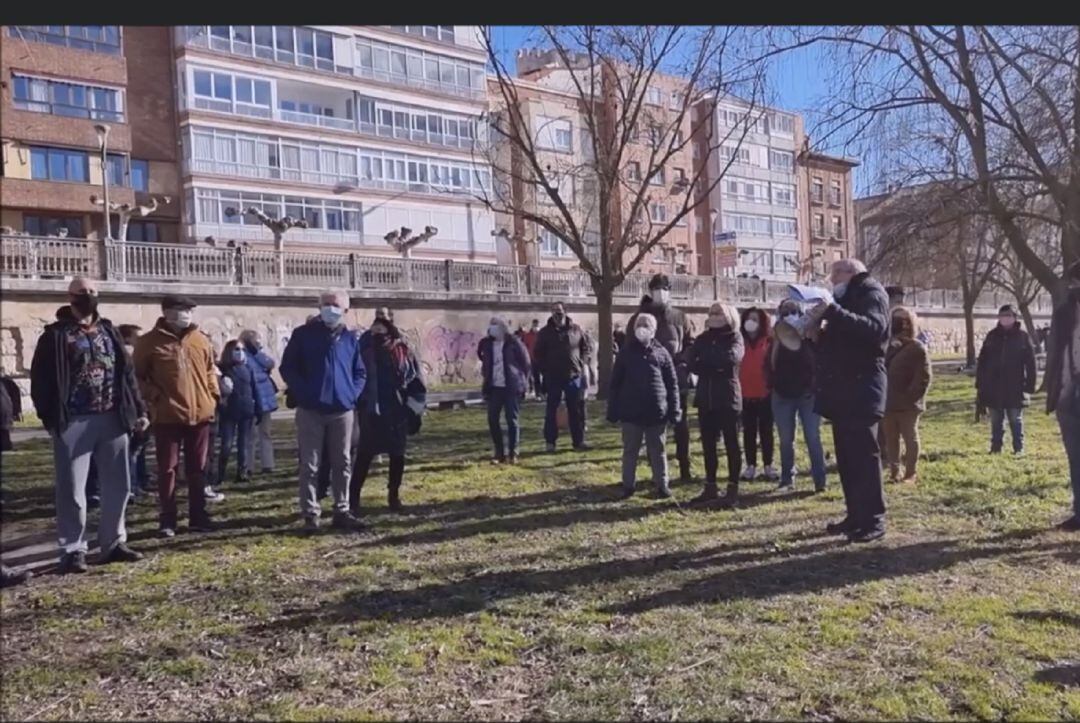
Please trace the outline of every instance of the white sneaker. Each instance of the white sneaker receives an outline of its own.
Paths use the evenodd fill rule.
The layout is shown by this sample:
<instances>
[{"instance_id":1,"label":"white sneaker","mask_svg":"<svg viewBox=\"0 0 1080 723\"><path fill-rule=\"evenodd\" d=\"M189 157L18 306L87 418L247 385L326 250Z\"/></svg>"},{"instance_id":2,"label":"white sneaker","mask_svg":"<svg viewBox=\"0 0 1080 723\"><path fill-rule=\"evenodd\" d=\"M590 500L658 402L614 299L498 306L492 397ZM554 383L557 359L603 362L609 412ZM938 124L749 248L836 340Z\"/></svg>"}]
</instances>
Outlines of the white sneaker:
<instances>
[{"instance_id":1,"label":"white sneaker","mask_svg":"<svg viewBox=\"0 0 1080 723\"><path fill-rule=\"evenodd\" d=\"M763 474L763 478L767 481L775 481L779 479L779 477L773 466L769 465L764 467Z\"/></svg>"},{"instance_id":2,"label":"white sneaker","mask_svg":"<svg viewBox=\"0 0 1080 723\"><path fill-rule=\"evenodd\" d=\"M747 465L744 469L742 474L741 479L745 481L753 481L756 477L756 467L752 465Z\"/></svg>"},{"instance_id":3,"label":"white sneaker","mask_svg":"<svg viewBox=\"0 0 1080 723\"><path fill-rule=\"evenodd\" d=\"M207 502L220 502L225 500L225 495L219 492L215 492L211 486L207 485L204 490L204 495Z\"/></svg>"}]
</instances>

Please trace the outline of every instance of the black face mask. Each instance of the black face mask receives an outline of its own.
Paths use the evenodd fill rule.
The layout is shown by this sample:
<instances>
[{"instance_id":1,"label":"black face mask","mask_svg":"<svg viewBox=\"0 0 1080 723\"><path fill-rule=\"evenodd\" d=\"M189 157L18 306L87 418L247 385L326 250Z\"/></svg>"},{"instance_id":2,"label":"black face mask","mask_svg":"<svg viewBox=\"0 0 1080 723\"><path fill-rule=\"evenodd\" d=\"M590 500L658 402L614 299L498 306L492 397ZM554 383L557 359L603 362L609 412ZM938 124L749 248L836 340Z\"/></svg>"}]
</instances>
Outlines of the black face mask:
<instances>
[{"instance_id":1,"label":"black face mask","mask_svg":"<svg viewBox=\"0 0 1080 723\"><path fill-rule=\"evenodd\" d=\"M565 318L565 313L555 312L557 313L553 313L552 317L556 323L561 325Z\"/></svg>"},{"instance_id":2,"label":"black face mask","mask_svg":"<svg viewBox=\"0 0 1080 723\"><path fill-rule=\"evenodd\" d=\"M73 296L71 302L71 308L81 318L91 317L96 311L98 307L98 298L94 295L84 293Z\"/></svg>"}]
</instances>

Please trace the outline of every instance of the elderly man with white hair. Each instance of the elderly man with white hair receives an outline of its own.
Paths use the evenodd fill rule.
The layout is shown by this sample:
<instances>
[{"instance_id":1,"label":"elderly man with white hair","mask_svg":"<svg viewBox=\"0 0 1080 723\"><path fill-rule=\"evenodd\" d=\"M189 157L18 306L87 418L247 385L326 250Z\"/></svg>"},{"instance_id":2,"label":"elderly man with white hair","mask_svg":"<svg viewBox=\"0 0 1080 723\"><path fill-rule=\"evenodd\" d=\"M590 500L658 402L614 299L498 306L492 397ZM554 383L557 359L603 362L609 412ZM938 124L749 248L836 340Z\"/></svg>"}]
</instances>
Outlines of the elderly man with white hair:
<instances>
[{"instance_id":1,"label":"elderly man with white hair","mask_svg":"<svg viewBox=\"0 0 1080 723\"><path fill-rule=\"evenodd\" d=\"M358 338L345 324L345 314L349 307L348 294L340 291L327 291L320 295L318 316L293 331L282 357L280 371L296 403L296 425L300 460L299 479L299 503L305 531L318 530L321 510L317 495L317 482L325 441L328 452L333 493L333 528L345 530L357 530L360 522L349 512L349 480L351 468L350 450L355 406L364 389L366 373Z\"/></svg>"},{"instance_id":2,"label":"elderly man with white hair","mask_svg":"<svg viewBox=\"0 0 1080 723\"><path fill-rule=\"evenodd\" d=\"M494 447L493 465L508 462L516 465L518 458L517 453L520 434L518 420L521 402L528 389L531 368L528 350L523 341L509 332L506 320L500 316L494 316L490 321L486 336L478 344L477 355L481 362L483 384L482 393L487 404L489 428ZM505 445L501 425L503 413L507 424L507 435Z\"/></svg>"},{"instance_id":3,"label":"elderly man with white hair","mask_svg":"<svg viewBox=\"0 0 1080 723\"><path fill-rule=\"evenodd\" d=\"M871 277L864 264L856 259L842 259L833 264L831 274L833 301L821 301L813 313L821 314L824 320L817 347L815 411L832 422L838 470L844 494L847 514L843 521L827 526L829 534L845 534L852 542L869 542L883 537L885 512L880 451L877 433L878 425L884 414L887 378L884 361L890 330L889 297L883 286Z\"/></svg>"},{"instance_id":4,"label":"elderly man with white hair","mask_svg":"<svg viewBox=\"0 0 1080 723\"><path fill-rule=\"evenodd\" d=\"M149 428L147 410L136 381L133 365L115 325L99 314L97 289L92 280L77 277L69 284L69 305L58 310L56 322L47 326L36 346L31 369L31 397L40 420L53 439L56 510L61 573L83 573L87 571L86 488L92 456L100 472L101 512L97 535L103 562L135 562L143 557L126 546L125 512L130 490L128 458L129 433Z\"/></svg>"}]
</instances>

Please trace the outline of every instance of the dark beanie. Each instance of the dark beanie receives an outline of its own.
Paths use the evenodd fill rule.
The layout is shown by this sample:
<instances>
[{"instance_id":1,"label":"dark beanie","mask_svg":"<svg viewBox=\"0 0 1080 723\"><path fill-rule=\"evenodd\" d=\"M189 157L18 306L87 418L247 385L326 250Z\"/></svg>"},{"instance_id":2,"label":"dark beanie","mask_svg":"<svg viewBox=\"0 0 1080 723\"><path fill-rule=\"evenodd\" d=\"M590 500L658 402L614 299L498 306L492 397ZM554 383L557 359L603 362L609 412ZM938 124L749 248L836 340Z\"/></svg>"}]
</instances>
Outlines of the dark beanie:
<instances>
[{"instance_id":1,"label":"dark beanie","mask_svg":"<svg viewBox=\"0 0 1080 723\"><path fill-rule=\"evenodd\" d=\"M661 289L671 289L670 279L665 274L657 273L652 278L649 283L648 287L650 290Z\"/></svg>"},{"instance_id":2,"label":"dark beanie","mask_svg":"<svg viewBox=\"0 0 1080 723\"><path fill-rule=\"evenodd\" d=\"M999 316L1007 314L1017 317L1017 312L1012 304L1006 304L1001 306L998 312Z\"/></svg>"}]
</instances>

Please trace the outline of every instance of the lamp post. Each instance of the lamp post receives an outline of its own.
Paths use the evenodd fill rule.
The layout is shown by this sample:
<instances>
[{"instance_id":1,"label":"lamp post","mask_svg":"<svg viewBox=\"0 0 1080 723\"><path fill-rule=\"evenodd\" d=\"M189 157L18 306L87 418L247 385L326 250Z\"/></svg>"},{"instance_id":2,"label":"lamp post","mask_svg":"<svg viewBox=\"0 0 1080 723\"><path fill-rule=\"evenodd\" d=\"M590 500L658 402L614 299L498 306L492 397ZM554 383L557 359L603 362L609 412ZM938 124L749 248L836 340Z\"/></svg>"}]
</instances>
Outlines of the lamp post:
<instances>
[{"instance_id":1,"label":"lamp post","mask_svg":"<svg viewBox=\"0 0 1080 723\"><path fill-rule=\"evenodd\" d=\"M107 240L111 240L111 219L110 215L111 207L109 201L107 143L109 131L109 126L102 124L96 124L94 128L97 134L99 142L101 157L103 199L104 234L103 239Z\"/></svg>"}]
</instances>

